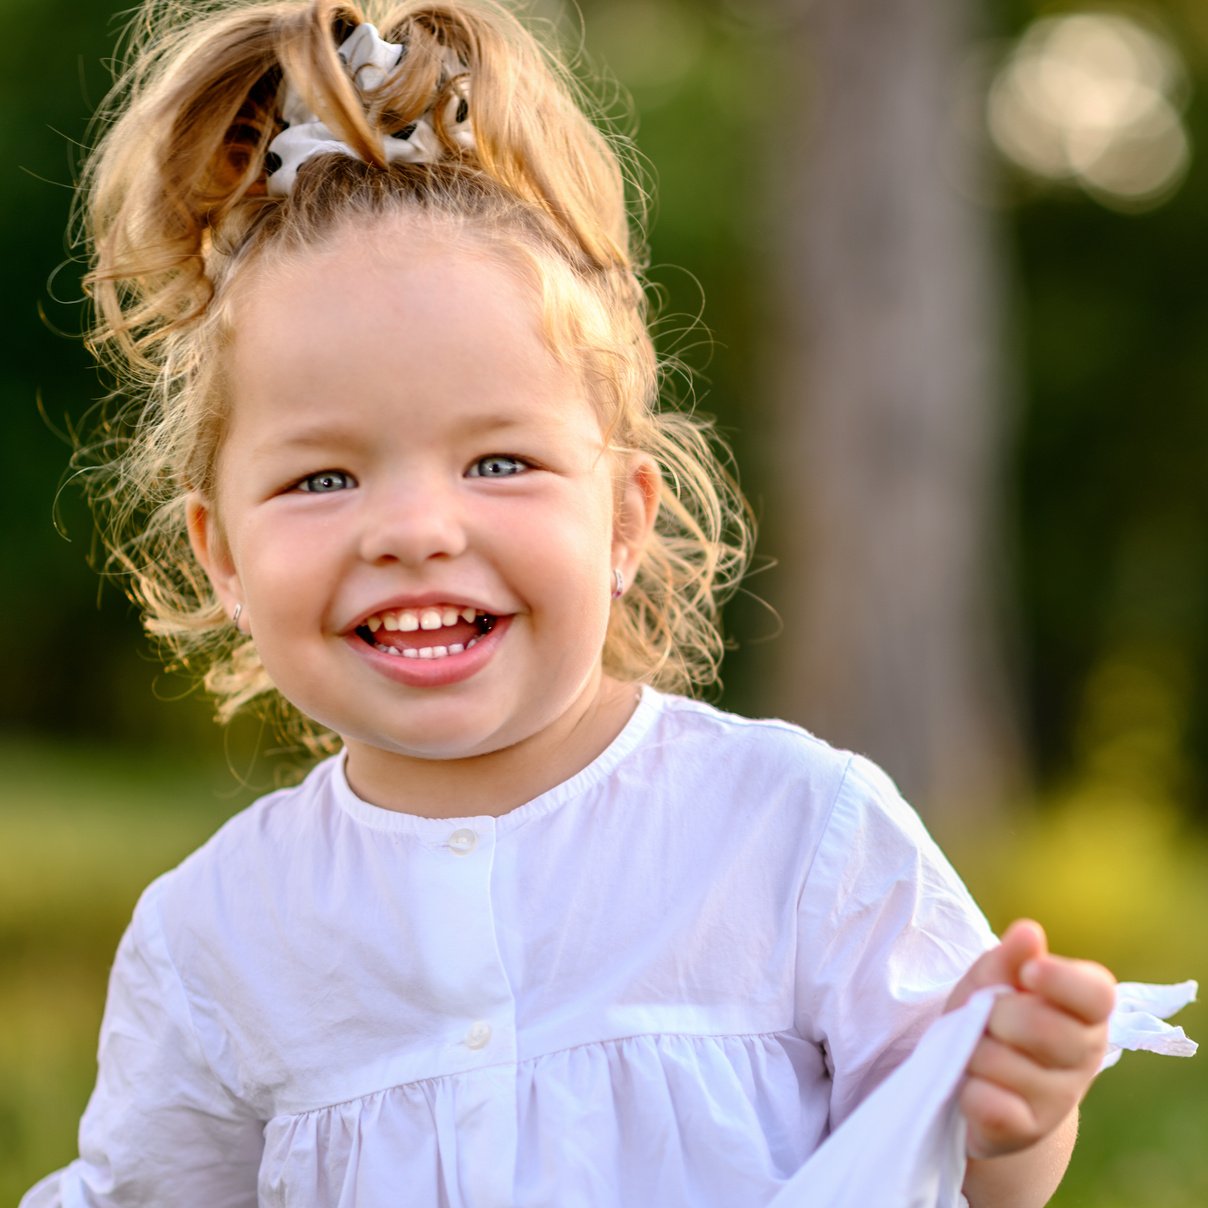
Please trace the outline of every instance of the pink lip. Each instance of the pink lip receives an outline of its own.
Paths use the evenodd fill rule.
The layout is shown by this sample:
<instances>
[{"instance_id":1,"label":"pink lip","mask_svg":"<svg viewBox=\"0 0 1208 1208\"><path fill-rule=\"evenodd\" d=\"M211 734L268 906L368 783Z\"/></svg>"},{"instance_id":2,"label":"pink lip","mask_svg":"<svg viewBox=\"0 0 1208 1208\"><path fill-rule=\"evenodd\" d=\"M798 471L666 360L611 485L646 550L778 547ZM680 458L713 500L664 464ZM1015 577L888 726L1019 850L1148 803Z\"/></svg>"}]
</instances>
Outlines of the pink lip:
<instances>
[{"instance_id":1,"label":"pink lip","mask_svg":"<svg viewBox=\"0 0 1208 1208\"><path fill-rule=\"evenodd\" d=\"M493 657L511 622L511 617L506 615L497 618L491 631L478 638L473 646L459 654L449 655L439 659L406 658L382 653L354 633L348 634L345 640L374 670L395 682L414 687L438 687L461 682L477 674ZM428 597L429 604L456 602L447 598ZM416 604L398 604L387 607L424 607Z\"/></svg>"}]
</instances>

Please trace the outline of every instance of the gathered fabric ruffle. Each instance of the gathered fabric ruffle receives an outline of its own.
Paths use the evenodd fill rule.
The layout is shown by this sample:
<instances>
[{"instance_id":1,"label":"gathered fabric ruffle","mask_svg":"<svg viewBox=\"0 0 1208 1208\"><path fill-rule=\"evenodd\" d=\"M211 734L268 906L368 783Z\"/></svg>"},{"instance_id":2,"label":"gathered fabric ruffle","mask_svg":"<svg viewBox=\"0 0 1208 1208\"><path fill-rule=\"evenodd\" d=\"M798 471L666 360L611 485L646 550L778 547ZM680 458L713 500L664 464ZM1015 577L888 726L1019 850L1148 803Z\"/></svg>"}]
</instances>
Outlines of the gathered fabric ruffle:
<instances>
[{"instance_id":1,"label":"gathered fabric ruffle","mask_svg":"<svg viewBox=\"0 0 1208 1208\"><path fill-rule=\"evenodd\" d=\"M384 1186L406 1191L408 1202L446 1206L501 1202L491 1185L500 1171L483 1171L480 1187L456 1155L476 1125L498 1134L505 1121L465 1118L458 1097L484 1076L513 1082L514 1118L516 1151L528 1155L508 1193L513 1203L575 1205L763 1205L773 1208L959 1208L965 1167L965 1132L956 1101L965 1067L982 1034L997 991L990 989L935 1022L909 1058L833 1133L801 1100L797 1088L816 1074L816 1048L786 1034L741 1037L647 1036L578 1046L521 1064L416 1082L342 1104L269 1122L260 1189L261 1205L322 1204L331 1208L375 1208ZM1190 1056L1198 1046L1164 1019L1195 999L1196 982L1168 986L1122 983L1109 1027L1108 1067L1127 1049ZM481 1086L469 1090L481 1108Z\"/></svg>"},{"instance_id":2,"label":"gathered fabric ruffle","mask_svg":"<svg viewBox=\"0 0 1208 1208\"><path fill-rule=\"evenodd\" d=\"M259 1191L261 1205L323 1204L326 1208L371 1208L387 1202L381 1189L405 1189L408 1203L430 1205L497 1204L603 1205L760 1204L797 1170L827 1134L826 1108L800 1091L819 1077L823 1060L815 1047L790 1033L749 1036L646 1035L578 1046L520 1063L419 1081L345 1103L268 1122ZM524 1156L513 1169L480 1170L458 1159L461 1149L474 1147L476 1131L492 1135L495 1153L510 1129L514 1153ZM500 1081L499 1094L484 1094L483 1079Z\"/></svg>"}]
</instances>

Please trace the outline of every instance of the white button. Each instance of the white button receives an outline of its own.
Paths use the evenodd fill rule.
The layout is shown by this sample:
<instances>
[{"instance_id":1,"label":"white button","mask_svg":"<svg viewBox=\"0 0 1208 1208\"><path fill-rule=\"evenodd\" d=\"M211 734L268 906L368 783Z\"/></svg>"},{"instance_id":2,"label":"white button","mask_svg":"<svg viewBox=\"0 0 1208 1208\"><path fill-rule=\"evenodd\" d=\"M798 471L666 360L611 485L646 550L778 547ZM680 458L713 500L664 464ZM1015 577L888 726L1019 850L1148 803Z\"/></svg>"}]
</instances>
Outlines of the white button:
<instances>
[{"instance_id":1,"label":"white button","mask_svg":"<svg viewBox=\"0 0 1208 1208\"><path fill-rule=\"evenodd\" d=\"M477 846L478 836L473 830L466 828L453 831L448 840L448 846L455 854L466 855L472 852Z\"/></svg>"},{"instance_id":2,"label":"white button","mask_svg":"<svg viewBox=\"0 0 1208 1208\"><path fill-rule=\"evenodd\" d=\"M477 1050L484 1048L489 1044L492 1033L490 1025L484 1021L478 1021L469 1029L464 1042L470 1049Z\"/></svg>"}]
</instances>

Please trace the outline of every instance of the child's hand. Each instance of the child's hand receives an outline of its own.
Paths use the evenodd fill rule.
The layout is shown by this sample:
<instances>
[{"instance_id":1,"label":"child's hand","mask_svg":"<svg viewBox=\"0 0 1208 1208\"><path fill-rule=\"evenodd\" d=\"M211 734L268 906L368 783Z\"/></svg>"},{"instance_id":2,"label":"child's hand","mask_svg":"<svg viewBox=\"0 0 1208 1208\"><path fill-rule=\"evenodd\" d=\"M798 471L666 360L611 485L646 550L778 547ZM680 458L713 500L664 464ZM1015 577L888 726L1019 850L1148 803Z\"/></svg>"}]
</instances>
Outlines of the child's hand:
<instances>
[{"instance_id":1,"label":"child's hand","mask_svg":"<svg viewBox=\"0 0 1208 1208\"><path fill-rule=\"evenodd\" d=\"M971 1158L992 1158L1024 1149L1052 1133L1079 1103L1096 1073L1106 1049L1107 1021L1115 1001L1115 978L1099 964L1049 955L1044 930L1035 922L1021 920L1011 924L998 947L980 957L951 993L946 1009L956 1009L982 987L1005 984L1016 991L1000 996L992 1008L985 1034L970 1059L959 1103L967 1123L967 1149Z\"/></svg>"}]
</instances>

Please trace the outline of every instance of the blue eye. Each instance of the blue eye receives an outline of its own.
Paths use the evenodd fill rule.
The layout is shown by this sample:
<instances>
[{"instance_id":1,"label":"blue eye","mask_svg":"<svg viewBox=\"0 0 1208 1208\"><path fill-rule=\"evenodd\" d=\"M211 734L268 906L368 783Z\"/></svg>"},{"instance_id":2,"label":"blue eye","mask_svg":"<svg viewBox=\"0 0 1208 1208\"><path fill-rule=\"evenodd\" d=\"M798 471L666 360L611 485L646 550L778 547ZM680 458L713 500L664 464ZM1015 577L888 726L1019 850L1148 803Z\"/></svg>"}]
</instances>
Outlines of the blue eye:
<instances>
[{"instance_id":1,"label":"blue eye","mask_svg":"<svg viewBox=\"0 0 1208 1208\"><path fill-rule=\"evenodd\" d=\"M353 476L342 471L326 471L305 477L296 484L296 490L312 493L329 493L349 489L356 485Z\"/></svg>"},{"instance_id":2,"label":"blue eye","mask_svg":"<svg viewBox=\"0 0 1208 1208\"><path fill-rule=\"evenodd\" d=\"M529 468L529 463L518 457L507 455L488 455L472 463L468 471L468 476L473 477L496 478L514 476Z\"/></svg>"}]
</instances>

